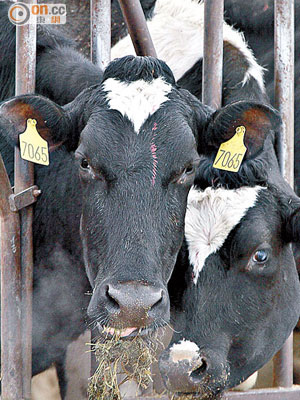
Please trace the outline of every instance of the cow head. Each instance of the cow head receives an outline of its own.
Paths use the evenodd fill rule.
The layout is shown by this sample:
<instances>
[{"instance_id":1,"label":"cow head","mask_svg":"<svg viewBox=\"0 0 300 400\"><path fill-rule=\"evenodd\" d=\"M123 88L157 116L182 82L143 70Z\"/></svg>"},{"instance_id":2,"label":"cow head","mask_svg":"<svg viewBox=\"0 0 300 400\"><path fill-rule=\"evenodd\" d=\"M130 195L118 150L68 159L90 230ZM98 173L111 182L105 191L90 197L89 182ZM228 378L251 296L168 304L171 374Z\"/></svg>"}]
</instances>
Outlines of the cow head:
<instances>
[{"instance_id":1,"label":"cow head","mask_svg":"<svg viewBox=\"0 0 300 400\"><path fill-rule=\"evenodd\" d=\"M255 103L240 102L227 106L214 114L206 132L206 144L205 155L201 160L194 186L189 194L185 226L185 243L179 255L169 286L171 302L174 306L174 324L175 332L171 345L161 356L160 368L167 387L173 392L186 393L197 393L199 399L216 398L224 389L233 387L243 381L260 368L279 350L297 323L300 310L300 288L290 243L299 239L300 200L289 187L280 174L274 150L274 133L280 126L280 120L276 112L269 108ZM224 130L228 132L227 140L231 138L239 125L245 128L245 143L247 151L239 172L230 172L212 167L220 144L220 136L224 138Z\"/></svg>"},{"instance_id":2,"label":"cow head","mask_svg":"<svg viewBox=\"0 0 300 400\"><path fill-rule=\"evenodd\" d=\"M61 146L74 156L74 166L78 171L81 182L78 192L82 199L82 209L80 226L85 266L93 291L88 311L89 316L101 327L106 326L123 329L122 334L126 336L138 328L155 327L169 321L169 298L166 287L183 240L187 196L195 177L195 171L199 161L197 149L199 115L192 103L200 103L186 92L177 88L171 71L164 63L152 58L129 56L111 63L105 72L102 84L85 90L70 104L60 107L48 99L37 95L27 95L14 98L3 103L0 110L0 129L8 141L18 142L18 135L24 131L27 118L37 119L37 129L42 137L48 141L51 150ZM203 105L199 105L202 109L200 119L204 128L210 110Z\"/></svg>"}]
</instances>

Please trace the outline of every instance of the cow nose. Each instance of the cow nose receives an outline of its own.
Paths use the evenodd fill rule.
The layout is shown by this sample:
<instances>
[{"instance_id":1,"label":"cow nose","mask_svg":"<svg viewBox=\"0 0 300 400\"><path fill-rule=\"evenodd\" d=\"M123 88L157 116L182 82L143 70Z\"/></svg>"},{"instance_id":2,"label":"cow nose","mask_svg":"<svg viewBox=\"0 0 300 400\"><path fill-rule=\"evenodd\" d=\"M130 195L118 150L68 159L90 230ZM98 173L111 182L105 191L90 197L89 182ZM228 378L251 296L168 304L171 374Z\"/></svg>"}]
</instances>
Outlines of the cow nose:
<instances>
[{"instance_id":1,"label":"cow nose","mask_svg":"<svg viewBox=\"0 0 300 400\"><path fill-rule=\"evenodd\" d=\"M208 365L208 361L206 357L200 356L198 352L190 351L188 350L184 352L178 351L172 351L172 347L170 350L162 353L159 362L159 368L167 389L173 392L190 393L198 392L201 385L207 376Z\"/></svg>"},{"instance_id":2,"label":"cow nose","mask_svg":"<svg viewBox=\"0 0 300 400\"><path fill-rule=\"evenodd\" d=\"M127 282L125 283L107 283L101 286L98 291L94 293L96 302L99 308L104 308L108 316L109 324L115 327L137 327L135 328L145 327L150 324L161 319L165 321L169 319L169 299L165 288L136 282Z\"/></svg>"}]
</instances>

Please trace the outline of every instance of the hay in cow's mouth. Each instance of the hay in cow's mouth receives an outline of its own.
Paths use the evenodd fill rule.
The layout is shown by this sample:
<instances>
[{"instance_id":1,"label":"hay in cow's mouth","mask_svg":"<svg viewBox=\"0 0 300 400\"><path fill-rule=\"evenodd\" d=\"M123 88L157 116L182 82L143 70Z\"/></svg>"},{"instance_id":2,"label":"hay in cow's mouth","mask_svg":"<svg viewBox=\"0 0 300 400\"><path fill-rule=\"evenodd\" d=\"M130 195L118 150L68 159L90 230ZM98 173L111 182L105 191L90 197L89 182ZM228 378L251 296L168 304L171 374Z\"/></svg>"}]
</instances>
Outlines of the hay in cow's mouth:
<instances>
[{"instance_id":1,"label":"hay in cow's mouth","mask_svg":"<svg viewBox=\"0 0 300 400\"><path fill-rule=\"evenodd\" d=\"M94 374L89 380L88 393L88 400L121 400L121 396L119 386L128 380L135 380L140 388L147 388L149 384L152 380L150 366L156 359L156 352L159 342L155 334L149 339L137 335L131 340L123 340L117 330L113 336L108 335L104 338L103 336L94 344L92 349L95 353L96 359L99 364ZM118 385L117 376L120 371L127 376Z\"/></svg>"}]
</instances>

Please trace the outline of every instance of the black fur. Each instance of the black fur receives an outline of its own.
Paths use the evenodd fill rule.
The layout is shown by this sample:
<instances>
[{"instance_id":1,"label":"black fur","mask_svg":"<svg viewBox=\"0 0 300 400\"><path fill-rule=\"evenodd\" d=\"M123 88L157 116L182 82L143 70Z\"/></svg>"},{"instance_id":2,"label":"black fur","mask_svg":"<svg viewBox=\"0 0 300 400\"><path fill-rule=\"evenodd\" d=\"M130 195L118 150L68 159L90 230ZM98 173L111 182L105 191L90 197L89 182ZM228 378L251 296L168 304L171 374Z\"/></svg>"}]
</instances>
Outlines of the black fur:
<instances>
[{"instance_id":1,"label":"black fur","mask_svg":"<svg viewBox=\"0 0 300 400\"><path fill-rule=\"evenodd\" d=\"M37 25L37 54L36 77L36 92L46 96L55 101L60 105L65 104L71 101L84 89L93 85L101 82L103 73L99 68L91 63L75 49L75 43L55 29L46 25ZM0 57L1 61L0 76L1 87L0 100L13 96L15 91L14 82L15 56L15 26L11 24L8 18L8 8L11 3L6 1L0 1L0 23L1 27L0 38Z\"/></svg>"},{"instance_id":2,"label":"black fur","mask_svg":"<svg viewBox=\"0 0 300 400\"><path fill-rule=\"evenodd\" d=\"M111 62L108 67L105 71L103 77L103 81L113 77L128 83L133 81L142 80L149 82L159 77L163 77L165 81L175 86L175 80L172 72L168 66L162 61L158 61L158 60L152 57L140 57L140 61L138 64L136 61L136 57L132 56L128 56L122 59L117 59Z\"/></svg>"}]
</instances>

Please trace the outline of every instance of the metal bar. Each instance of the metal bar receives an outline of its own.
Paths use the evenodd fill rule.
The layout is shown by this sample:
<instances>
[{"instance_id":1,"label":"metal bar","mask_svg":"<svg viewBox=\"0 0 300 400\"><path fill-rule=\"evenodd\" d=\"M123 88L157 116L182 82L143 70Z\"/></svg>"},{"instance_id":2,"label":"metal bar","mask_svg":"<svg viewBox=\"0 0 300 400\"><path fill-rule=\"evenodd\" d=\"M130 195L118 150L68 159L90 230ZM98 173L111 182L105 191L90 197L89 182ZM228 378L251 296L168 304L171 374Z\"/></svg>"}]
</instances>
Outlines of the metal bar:
<instances>
[{"instance_id":1,"label":"metal bar","mask_svg":"<svg viewBox=\"0 0 300 400\"><path fill-rule=\"evenodd\" d=\"M275 86L275 107L280 111L283 123L279 148L279 160L282 173L286 180L293 186L294 184L294 93L294 0L275 0L275 9L274 56L275 74L274 78Z\"/></svg>"},{"instance_id":2,"label":"metal bar","mask_svg":"<svg viewBox=\"0 0 300 400\"><path fill-rule=\"evenodd\" d=\"M222 98L222 79L223 57L223 24L224 0L205 0L204 5L204 40L203 65L202 102L216 109L221 106Z\"/></svg>"},{"instance_id":3,"label":"metal bar","mask_svg":"<svg viewBox=\"0 0 300 400\"><path fill-rule=\"evenodd\" d=\"M239 392L229 391L224 393L221 400L284 400L299 400L300 396L300 386L294 386L291 388L264 389L250 390L246 392ZM152 395L154 396L145 397L141 396L128 398L127 400L170 400L170 397L157 395L158 396ZM195 399L198 397L195 395Z\"/></svg>"},{"instance_id":4,"label":"metal bar","mask_svg":"<svg viewBox=\"0 0 300 400\"><path fill-rule=\"evenodd\" d=\"M273 385L277 387L283 387L288 388L292 386L293 382L293 332L285 343L281 350L276 354L273 360L274 365L273 374Z\"/></svg>"},{"instance_id":5,"label":"metal bar","mask_svg":"<svg viewBox=\"0 0 300 400\"><path fill-rule=\"evenodd\" d=\"M275 70L274 74L275 90L275 106L280 112L283 121L278 150L280 168L284 177L293 188L294 184L294 0L275 0L275 5L274 60ZM293 339L292 334L281 350L274 358L274 386L291 387L293 382Z\"/></svg>"},{"instance_id":6,"label":"metal bar","mask_svg":"<svg viewBox=\"0 0 300 400\"><path fill-rule=\"evenodd\" d=\"M32 354L32 290L33 268L33 251L32 232L33 210L32 206L20 210L21 234L21 260L22 282L21 286L22 310L22 349L23 389L23 399L31 399ZM22 26L17 26L16 33L16 95L30 93L34 93L35 87L36 40L36 25L29 24ZM15 190L15 194L25 190L29 187L33 186L34 180L34 171L33 164L23 160L20 156L19 148L15 147L15 179L14 184ZM37 2L30 0L23 0L23 3L33 4Z\"/></svg>"},{"instance_id":7,"label":"metal bar","mask_svg":"<svg viewBox=\"0 0 300 400\"><path fill-rule=\"evenodd\" d=\"M111 49L111 0L91 0L90 2L91 34L91 61L104 70L110 61ZM97 364L94 352L91 352L91 363L90 374L93 375L97 367ZM96 342L99 333L95 330L91 330L91 338L90 342L92 343Z\"/></svg>"},{"instance_id":8,"label":"metal bar","mask_svg":"<svg viewBox=\"0 0 300 400\"><path fill-rule=\"evenodd\" d=\"M228 392L223 395L222 400L281 400L299 400L300 396L300 386L294 386L291 388L282 388L272 389L270 388L266 389L250 390L246 392Z\"/></svg>"},{"instance_id":9,"label":"metal bar","mask_svg":"<svg viewBox=\"0 0 300 400\"><path fill-rule=\"evenodd\" d=\"M13 193L10 184L1 155L0 156L0 212L1 264L1 387L2 391L1 395L3 400L17 400L22 398L22 370L20 366L22 362L21 325L21 278L20 255L20 235L19 214L11 211L9 205L9 196Z\"/></svg>"},{"instance_id":10,"label":"metal bar","mask_svg":"<svg viewBox=\"0 0 300 400\"><path fill-rule=\"evenodd\" d=\"M100 68L104 69L110 61L111 37L111 0L91 0L90 4L91 16L91 59L93 63L99 65Z\"/></svg>"},{"instance_id":11,"label":"metal bar","mask_svg":"<svg viewBox=\"0 0 300 400\"><path fill-rule=\"evenodd\" d=\"M136 55L141 56L150 56L157 57L157 56L150 34L147 25L143 10L139 0L118 0L130 35L133 45L135 49Z\"/></svg>"}]
</instances>

